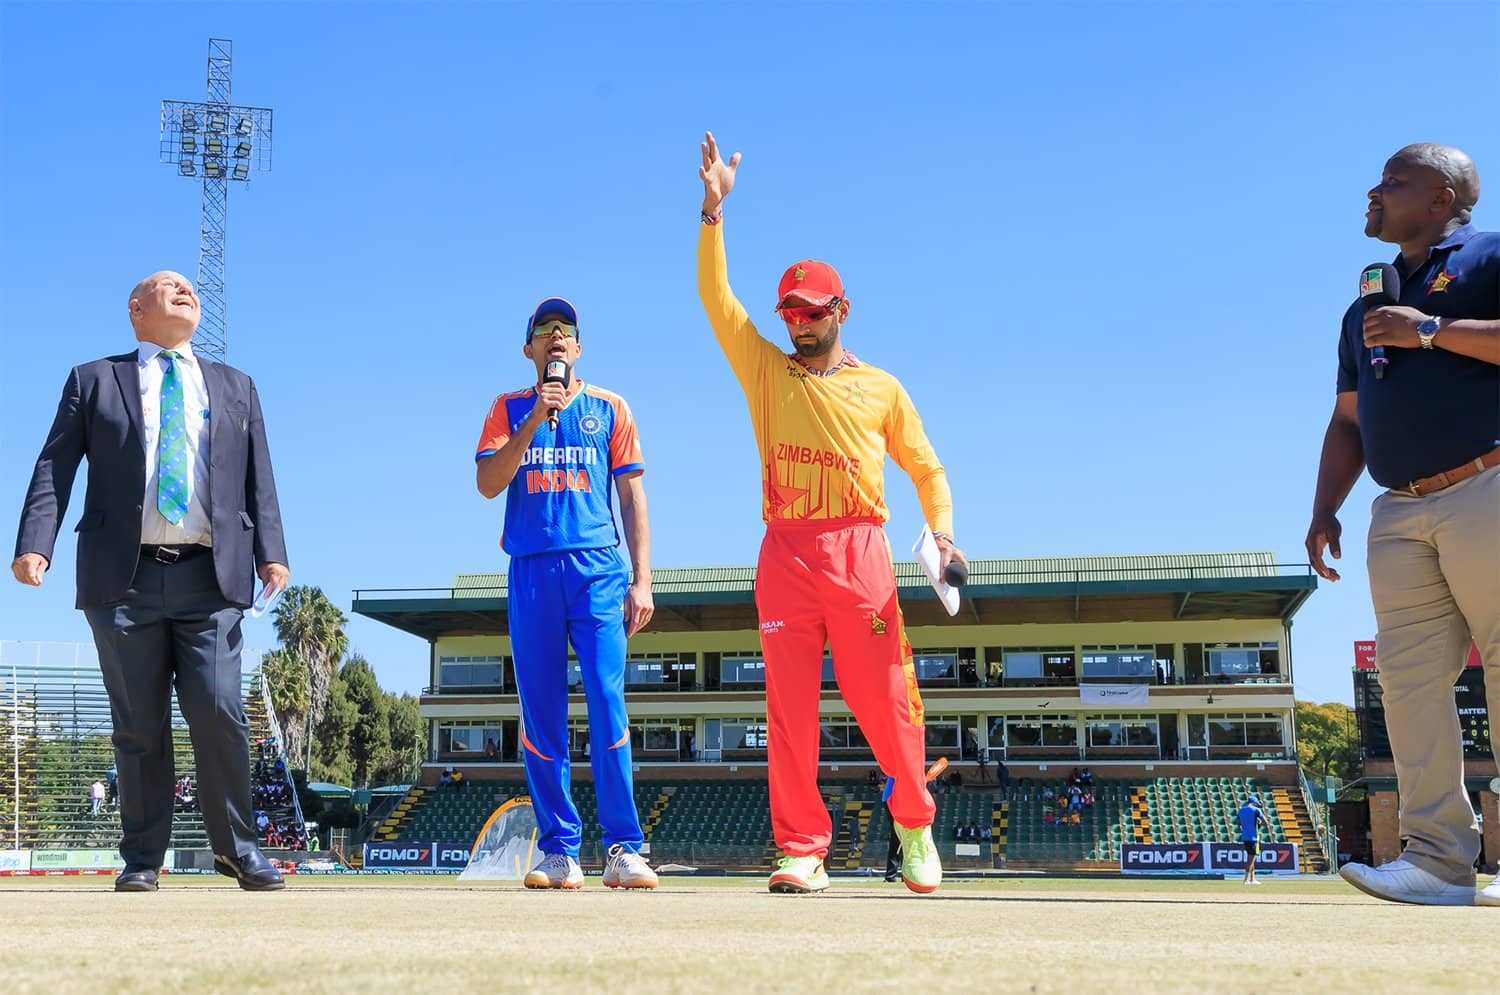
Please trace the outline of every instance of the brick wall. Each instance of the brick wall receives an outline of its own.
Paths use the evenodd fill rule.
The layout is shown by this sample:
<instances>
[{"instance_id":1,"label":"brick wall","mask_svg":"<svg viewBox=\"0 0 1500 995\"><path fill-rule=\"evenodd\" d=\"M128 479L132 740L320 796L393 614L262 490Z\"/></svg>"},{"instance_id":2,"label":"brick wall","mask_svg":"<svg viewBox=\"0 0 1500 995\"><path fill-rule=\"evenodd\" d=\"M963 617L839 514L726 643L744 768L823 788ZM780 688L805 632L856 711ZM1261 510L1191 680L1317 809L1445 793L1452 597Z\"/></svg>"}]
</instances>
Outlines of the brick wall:
<instances>
[{"instance_id":1,"label":"brick wall","mask_svg":"<svg viewBox=\"0 0 1500 995\"><path fill-rule=\"evenodd\" d=\"M1373 859L1376 867L1400 857L1401 845L1399 826L1399 801L1396 791L1371 792L1369 797Z\"/></svg>"}]
</instances>

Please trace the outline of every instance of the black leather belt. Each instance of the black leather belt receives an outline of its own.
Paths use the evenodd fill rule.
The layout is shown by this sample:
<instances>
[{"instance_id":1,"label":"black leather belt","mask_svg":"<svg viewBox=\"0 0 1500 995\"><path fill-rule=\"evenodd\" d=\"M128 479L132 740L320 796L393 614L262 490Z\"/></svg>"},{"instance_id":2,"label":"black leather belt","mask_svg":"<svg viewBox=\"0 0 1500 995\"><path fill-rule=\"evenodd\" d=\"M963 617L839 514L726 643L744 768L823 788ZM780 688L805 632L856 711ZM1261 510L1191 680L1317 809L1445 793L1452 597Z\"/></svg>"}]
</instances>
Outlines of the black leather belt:
<instances>
[{"instance_id":1,"label":"black leather belt","mask_svg":"<svg viewBox=\"0 0 1500 995\"><path fill-rule=\"evenodd\" d=\"M141 557L165 564L171 564L184 561L211 552L211 546L199 544L171 545L160 545L142 544L141 549Z\"/></svg>"}]
</instances>

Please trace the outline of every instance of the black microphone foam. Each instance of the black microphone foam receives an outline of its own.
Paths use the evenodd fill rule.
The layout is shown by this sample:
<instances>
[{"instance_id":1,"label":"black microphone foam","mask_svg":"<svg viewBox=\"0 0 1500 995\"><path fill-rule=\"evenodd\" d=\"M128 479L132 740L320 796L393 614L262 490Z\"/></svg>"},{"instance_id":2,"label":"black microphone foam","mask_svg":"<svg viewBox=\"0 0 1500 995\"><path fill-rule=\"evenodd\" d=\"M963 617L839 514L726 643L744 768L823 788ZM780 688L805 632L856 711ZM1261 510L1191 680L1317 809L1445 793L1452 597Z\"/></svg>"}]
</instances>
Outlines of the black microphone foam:
<instances>
[{"instance_id":1,"label":"black microphone foam","mask_svg":"<svg viewBox=\"0 0 1500 995\"><path fill-rule=\"evenodd\" d=\"M1391 263L1372 263L1362 270L1360 281L1360 299L1367 311L1373 308L1398 305L1400 292L1400 275ZM1383 378L1385 367L1389 362L1383 346L1376 346L1371 348L1371 364L1375 369L1377 379Z\"/></svg>"},{"instance_id":2,"label":"black microphone foam","mask_svg":"<svg viewBox=\"0 0 1500 995\"><path fill-rule=\"evenodd\" d=\"M1385 306L1393 306L1398 303L1400 292L1400 275L1391 263L1372 263L1362 270L1360 281L1360 299L1367 309Z\"/></svg>"},{"instance_id":3,"label":"black microphone foam","mask_svg":"<svg viewBox=\"0 0 1500 995\"><path fill-rule=\"evenodd\" d=\"M571 385L571 368L567 360L551 360L545 365L542 383L559 383L566 389ZM558 409L554 408L549 411L549 427L556 429Z\"/></svg>"},{"instance_id":4,"label":"black microphone foam","mask_svg":"<svg viewBox=\"0 0 1500 995\"><path fill-rule=\"evenodd\" d=\"M949 563L945 569L943 580L949 587L958 588L964 586L967 581L969 573L967 566L959 561L955 560Z\"/></svg>"}]
</instances>

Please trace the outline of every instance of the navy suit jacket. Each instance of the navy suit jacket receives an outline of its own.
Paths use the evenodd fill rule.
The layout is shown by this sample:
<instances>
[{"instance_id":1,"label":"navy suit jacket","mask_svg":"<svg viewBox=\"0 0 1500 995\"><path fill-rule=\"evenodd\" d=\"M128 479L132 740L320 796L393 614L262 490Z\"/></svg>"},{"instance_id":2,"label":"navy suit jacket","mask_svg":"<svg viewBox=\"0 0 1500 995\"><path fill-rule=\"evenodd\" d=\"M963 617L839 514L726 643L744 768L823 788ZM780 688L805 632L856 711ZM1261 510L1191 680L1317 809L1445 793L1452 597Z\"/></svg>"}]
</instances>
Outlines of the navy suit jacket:
<instances>
[{"instance_id":1,"label":"navy suit jacket","mask_svg":"<svg viewBox=\"0 0 1500 995\"><path fill-rule=\"evenodd\" d=\"M142 509L146 480L138 355L136 351L76 366L70 373L52 426L33 473L21 517L15 556L34 551L50 560L81 459L89 460L83 512L77 524L77 608L97 608L124 600L140 559ZM258 397L252 380L242 372L198 356L209 398L210 422L209 506L214 564L220 590L227 602L244 608L253 602L255 565L270 562L288 564L277 496Z\"/></svg>"}]
</instances>

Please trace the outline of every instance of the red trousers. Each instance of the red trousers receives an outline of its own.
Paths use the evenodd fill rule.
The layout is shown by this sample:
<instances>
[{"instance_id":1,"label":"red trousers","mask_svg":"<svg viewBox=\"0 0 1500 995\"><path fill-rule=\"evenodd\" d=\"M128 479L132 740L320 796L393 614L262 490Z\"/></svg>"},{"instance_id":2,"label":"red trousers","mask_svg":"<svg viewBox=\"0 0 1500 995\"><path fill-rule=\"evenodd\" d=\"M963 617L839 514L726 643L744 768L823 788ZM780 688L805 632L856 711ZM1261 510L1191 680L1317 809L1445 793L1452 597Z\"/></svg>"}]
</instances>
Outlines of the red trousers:
<instances>
[{"instance_id":1,"label":"red trousers","mask_svg":"<svg viewBox=\"0 0 1500 995\"><path fill-rule=\"evenodd\" d=\"M896 782L888 805L895 820L908 828L932 824L935 806L926 786L923 714L911 652L899 611L891 553L879 521L867 519L808 522L774 522L769 525L758 560L756 595L767 687L769 784L773 830L777 844L790 856L825 855L831 842L831 822L818 785L820 683L825 643L830 644L838 686L883 771Z\"/></svg>"}]
</instances>

